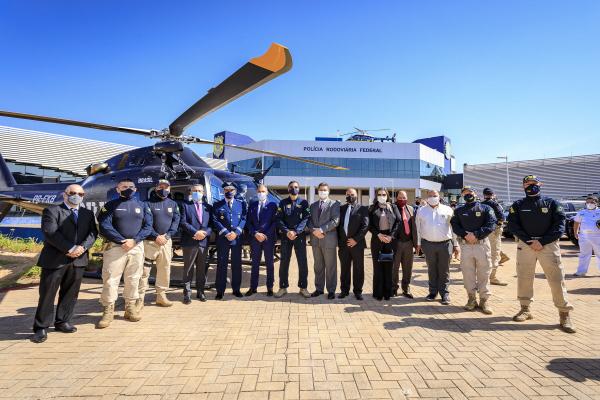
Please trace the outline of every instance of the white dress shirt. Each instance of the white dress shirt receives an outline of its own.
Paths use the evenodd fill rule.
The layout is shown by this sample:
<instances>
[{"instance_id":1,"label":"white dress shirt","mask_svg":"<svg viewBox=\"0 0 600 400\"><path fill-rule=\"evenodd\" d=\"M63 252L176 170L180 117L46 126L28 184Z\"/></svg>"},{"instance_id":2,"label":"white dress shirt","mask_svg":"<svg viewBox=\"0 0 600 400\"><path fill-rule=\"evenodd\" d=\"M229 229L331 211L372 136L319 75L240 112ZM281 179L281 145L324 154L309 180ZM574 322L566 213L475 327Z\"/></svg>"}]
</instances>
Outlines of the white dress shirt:
<instances>
[{"instance_id":1,"label":"white dress shirt","mask_svg":"<svg viewBox=\"0 0 600 400\"><path fill-rule=\"evenodd\" d=\"M591 210L583 209L578 212L574 218L574 221L580 223L579 234L587 235L600 236L600 230L596 224L597 221L600 220L600 208L596 207L598 208Z\"/></svg>"},{"instance_id":2,"label":"white dress shirt","mask_svg":"<svg viewBox=\"0 0 600 400\"><path fill-rule=\"evenodd\" d=\"M432 207L428 205L420 207L416 215L415 219L417 231L417 244L420 245L422 239L433 242L440 242L452 239L453 245L457 245L455 236L453 233L450 221L453 215L453 209L450 207L440 203L437 207Z\"/></svg>"}]
</instances>

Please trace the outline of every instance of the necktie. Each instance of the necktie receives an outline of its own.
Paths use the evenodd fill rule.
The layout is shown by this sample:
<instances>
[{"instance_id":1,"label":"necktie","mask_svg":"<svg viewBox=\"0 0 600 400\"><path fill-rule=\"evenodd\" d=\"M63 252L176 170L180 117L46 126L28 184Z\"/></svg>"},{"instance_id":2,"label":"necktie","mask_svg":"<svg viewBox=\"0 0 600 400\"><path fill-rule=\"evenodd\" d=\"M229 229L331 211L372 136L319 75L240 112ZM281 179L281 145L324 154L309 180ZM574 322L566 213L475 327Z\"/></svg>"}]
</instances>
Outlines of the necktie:
<instances>
[{"instance_id":1,"label":"necktie","mask_svg":"<svg viewBox=\"0 0 600 400\"><path fill-rule=\"evenodd\" d=\"M406 207L402 207L402 215L404 226L404 231L407 236L410 236L410 231L407 213L406 212Z\"/></svg>"},{"instance_id":2,"label":"necktie","mask_svg":"<svg viewBox=\"0 0 600 400\"><path fill-rule=\"evenodd\" d=\"M263 206L262 202L259 202L258 206L257 217L259 223L260 221L260 214Z\"/></svg>"},{"instance_id":3,"label":"necktie","mask_svg":"<svg viewBox=\"0 0 600 400\"><path fill-rule=\"evenodd\" d=\"M76 225L78 221L78 214L76 209L75 208L71 208L71 215L75 223Z\"/></svg>"},{"instance_id":4,"label":"necktie","mask_svg":"<svg viewBox=\"0 0 600 400\"><path fill-rule=\"evenodd\" d=\"M202 208L200 204L196 202L195 205L196 210L198 218L200 224L202 224Z\"/></svg>"},{"instance_id":5,"label":"necktie","mask_svg":"<svg viewBox=\"0 0 600 400\"><path fill-rule=\"evenodd\" d=\"M320 201L318 213L318 218L320 219L323 208L324 202L322 201Z\"/></svg>"},{"instance_id":6,"label":"necktie","mask_svg":"<svg viewBox=\"0 0 600 400\"><path fill-rule=\"evenodd\" d=\"M352 208L351 206L348 206L348 208L345 215L344 224L344 230L346 234L347 237L348 233L349 220Z\"/></svg>"}]
</instances>

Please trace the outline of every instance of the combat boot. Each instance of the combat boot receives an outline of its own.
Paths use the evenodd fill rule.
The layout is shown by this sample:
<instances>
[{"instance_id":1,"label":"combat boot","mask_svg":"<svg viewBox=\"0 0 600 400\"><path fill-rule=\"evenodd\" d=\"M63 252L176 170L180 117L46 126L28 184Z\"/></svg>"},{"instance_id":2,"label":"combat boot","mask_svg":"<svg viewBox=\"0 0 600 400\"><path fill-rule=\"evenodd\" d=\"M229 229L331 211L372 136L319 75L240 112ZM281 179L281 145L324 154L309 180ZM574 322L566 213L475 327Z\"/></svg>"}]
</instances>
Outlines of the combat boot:
<instances>
[{"instance_id":1,"label":"combat boot","mask_svg":"<svg viewBox=\"0 0 600 400\"><path fill-rule=\"evenodd\" d=\"M103 307L103 314L101 320L100 319L96 325L96 329L101 329L109 327L114 318L114 303L111 303Z\"/></svg>"},{"instance_id":2,"label":"combat boot","mask_svg":"<svg viewBox=\"0 0 600 400\"><path fill-rule=\"evenodd\" d=\"M500 261L499 259L499 264L502 264L510 260L510 257L505 254L506 253L501 252Z\"/></svg>"},{"instance_id":3,"label":"combat boot","mask_svg":"<svg viewBox=\"0 0 600 400\"><path fill-rule=\"evenodd\" d=\"M524 321L533 319L533 316L530 310L529 306L521 305L521 310L513 317L513 321L518 322L524 322Z\"/></svg>"},{"instance_id":4,"label":"combat boot","mask_svg":"<svg viewBox=\"0 0 600 400\"><path fill-rule=\"evenodd\" d=\"M571 321L570 316L568 311L564 311L566 312L559 312L560 322L560 327L564 332L569 333L573 333L577 332Z\"/></svg>"},{"instance_id":5,"label":"combat boot","mask_svg":"<svg viewBox=\"0 0 600 400\"><path fill-rule=\"evenodd\" d=\"M473 294L468 294L468 301L464 307L464 309L468 311L472 311L478 306L476 296L473 292Z\"/></svg>"},{"instance_id":6,"label":"combat boot","mask_svg":"<svg viewBox=\"0 0 600 400\"><path fill-rule=\"evenodd\" d=\"M483 299L480 299L480 301L479 306L483 314L489 315L493 314L493 310L489 307L487 298Z\"/></svg>"},{"instance_id":7,"label":"combat boot","mask_svg":"<svg viewBox=\"0 0 600 400\"><path fill-rule=\"evenodd\" d=\"M144 299L142 298L137 298L139 299L135 300L135 307L138 313L139 313L143 310L144 306Z\"/></svg>"},{"instance_id":8,"label":"combat boot","mask_svg":"<svg viewBox=\"0 0 600 400\"><path fill-rule=\"evenodd\" d=\"M174 304L170 301L169 301L166 295L166 292L162 291L158 291L157 294L156 301L156 305L163 307L170 307Z\"/></svg>"},{"instance_id":9,"label":"combat boot","mask_svg":"<svg viewBox=\"0 0 600 400\"><path fill-rule=\"evenodd\" d=\"M490 276L490 284L494 285L503 286L507 286L507 283L500 280L497 276L497 269L493 268L491 273Z\"/></svg>"},{"instance_id":10,"label":"combat boot","mask_svg":"<svg viewBox=\"0 0 600 400\"><path fill-rule=\"evenodd\" d=\"M137 308L136 307L136 300L128 300L126 303L125 313L123 318L132 322L136 322L140 320L141 316Z\"/></svg>"}]
</instances>

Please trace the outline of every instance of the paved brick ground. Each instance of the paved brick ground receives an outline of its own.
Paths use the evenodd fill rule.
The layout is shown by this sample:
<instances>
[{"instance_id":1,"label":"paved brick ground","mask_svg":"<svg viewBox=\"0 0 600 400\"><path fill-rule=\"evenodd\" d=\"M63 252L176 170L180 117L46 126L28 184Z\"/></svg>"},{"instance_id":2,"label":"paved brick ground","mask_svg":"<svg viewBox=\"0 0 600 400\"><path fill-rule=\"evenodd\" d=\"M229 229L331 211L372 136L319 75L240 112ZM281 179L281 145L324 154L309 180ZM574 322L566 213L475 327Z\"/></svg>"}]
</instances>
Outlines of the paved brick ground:
<instances>
[{"instance_id":1,"label":"paved brick ground","mask_svg":"<svg viewBox=\"0 0 600 400\"><path fill-rule=\"evenodd\" d=\"M235 300L229 295L224 302L211 301L187 306L177 302L170 310L147 305L141 322L133 323L122 320L122 304L117 318L109 329L95 330L93 325L100 315L99 302L100 281L85 280L74 320L80 331L72 335L51 332L46 343L39 345L28 342L37 295L36 287L0 293L0 398L17 399L59 398L144 399L324 399L480 398L600 399L600 302L600 278L594 265L591 269L591 278L567 280L570 297L575 307L574 320L579 330L574 336L557 330L557 313L552 304L548 287L540 271L536 283L535 319L521 324L513 323L510 318L518 309L513 261L508 262L500 275L511 283L507 288L493 287L494 316L461 310L466 299L457 267L452 268L452 307L426 302L426 271L420 259L415 267L414 301L398 298L388 302L377 302L369 296L362 302L351 300L302 299L294 291L282 300L272 299L260 294L249 299ZM577 250L563 241L564 262L569 273L575 272ZM367 262L367 293L371 292L372 266ZM514 242L505 246L511 256L516 252ZM170 298L181 300L180 290L174 290ZM245 271L244 285L249 281Z\"/></svg>"}]
</instances>

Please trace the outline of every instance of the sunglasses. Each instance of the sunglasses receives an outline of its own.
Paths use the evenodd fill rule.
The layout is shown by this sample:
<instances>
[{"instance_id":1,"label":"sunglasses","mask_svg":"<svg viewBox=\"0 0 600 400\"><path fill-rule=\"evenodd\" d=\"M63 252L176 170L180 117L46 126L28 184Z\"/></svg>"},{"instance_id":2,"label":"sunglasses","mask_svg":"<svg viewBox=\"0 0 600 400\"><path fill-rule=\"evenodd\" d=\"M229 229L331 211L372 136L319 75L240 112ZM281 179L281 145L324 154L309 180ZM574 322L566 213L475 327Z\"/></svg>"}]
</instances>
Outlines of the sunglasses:
<instances>
[{"instance_id":1,"label":"sunglasses","mask_svg":"<svg viewBox=\"0 0 600 400\"><path fill-rule=\"evenodd\" d=\"M82 197L86 194L83 192L67 192L66 194L70 196L74 195L78 195L78 196Z\"/></svg>"}]
</instances>

